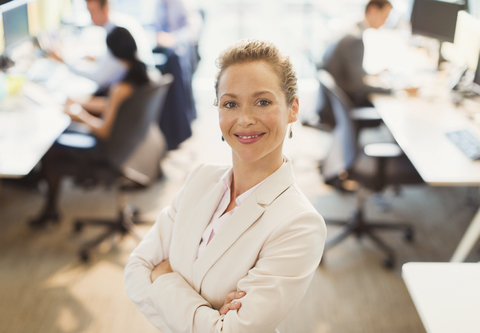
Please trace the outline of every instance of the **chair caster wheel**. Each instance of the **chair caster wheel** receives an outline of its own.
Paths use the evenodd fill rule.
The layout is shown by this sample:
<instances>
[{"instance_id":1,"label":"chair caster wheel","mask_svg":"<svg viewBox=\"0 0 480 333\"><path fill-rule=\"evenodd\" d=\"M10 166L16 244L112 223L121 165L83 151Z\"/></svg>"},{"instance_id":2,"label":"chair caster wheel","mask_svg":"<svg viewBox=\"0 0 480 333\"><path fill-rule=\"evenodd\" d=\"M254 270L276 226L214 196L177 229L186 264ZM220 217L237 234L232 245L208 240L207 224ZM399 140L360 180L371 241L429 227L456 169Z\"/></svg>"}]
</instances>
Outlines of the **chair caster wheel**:
<instances>
[{"instance_id":1,"label":"chair caster wheel","mask_svg":"<svg viewBox=\"0 0 480 333\"><path fill-rule=\"evenodd\" d=\"M406 241L410 243L414 241L414 230L411 228L407 228L405 231L404 237Z\"/></svg>"},{"instance_id":2,"label":"chair caster wheel","mask_svg":"<svg viewBox=\"0 0 480 333\"><path fill-rule=\"evenodd\" d=\"M85 263L89 261L90 256L87 250L81 250L79 254L80 258L81 261Z\"/></svg>"},{"instance_id":3,"label":"chair caster wheel","mask_svg":"<svg viewBox=\"0 0 480 333\"><path fill-rule=\"evenodd\" d=\"M83 228L83 224L81 222L77 221L76 223L75 221L74 228L74 232L77 233L81 232Z\"/></svg>"},{"instance_id":4,"label":"chair caster wheel","mask_svg":"<svg viewBox=\"0 0 480 333\"><path fill-rule=\"evenodd\" d=\"M384 267L389 269L393 269L395 262L393 255L389 255L388 257L384 259L383 264Z\"/></svg>"}]
</instances>

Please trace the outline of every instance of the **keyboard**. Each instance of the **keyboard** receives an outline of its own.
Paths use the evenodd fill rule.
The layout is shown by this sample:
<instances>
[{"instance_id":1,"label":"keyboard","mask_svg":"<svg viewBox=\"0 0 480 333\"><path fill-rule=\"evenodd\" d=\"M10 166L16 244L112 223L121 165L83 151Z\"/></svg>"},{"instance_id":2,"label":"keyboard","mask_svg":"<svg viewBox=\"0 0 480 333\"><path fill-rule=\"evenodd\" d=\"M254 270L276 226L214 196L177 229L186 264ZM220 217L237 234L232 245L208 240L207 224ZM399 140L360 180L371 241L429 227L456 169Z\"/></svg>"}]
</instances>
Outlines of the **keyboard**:
<instances>
[{"instance_id":1,"label":"keyboard","mask_svg":"<svg viewBox=\"0 0 480 333\"><path fill-rule=\"evenodd\" d=\"M473 160L476 160L480 159L480 140L475 136L467 129L462 129L462 130L447 132L446 134L450 141L456 145L466 156Z\"/></svg>"}]
</instances>

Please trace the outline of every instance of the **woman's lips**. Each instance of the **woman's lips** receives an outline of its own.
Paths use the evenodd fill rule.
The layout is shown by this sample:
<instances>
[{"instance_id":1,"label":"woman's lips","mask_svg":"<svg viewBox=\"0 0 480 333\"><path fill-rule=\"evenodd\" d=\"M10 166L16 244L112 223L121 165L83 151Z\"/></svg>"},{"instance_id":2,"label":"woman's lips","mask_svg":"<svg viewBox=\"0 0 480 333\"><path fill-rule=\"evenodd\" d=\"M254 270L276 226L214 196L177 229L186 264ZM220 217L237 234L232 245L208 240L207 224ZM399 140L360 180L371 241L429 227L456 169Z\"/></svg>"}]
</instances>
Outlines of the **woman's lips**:
<instances>
[{"instance_id":1,"label":"woman's lips","mask_svg":"<svg viewBox=\"0 0 480 333\"><path fill-rule=\"evenodd\" d=\"M262 138L265 133L259 132L255 132L251 133L234 133L235 136L240 143L245 144L252 144L258 141Z\"/></svg>"}]
</instances>

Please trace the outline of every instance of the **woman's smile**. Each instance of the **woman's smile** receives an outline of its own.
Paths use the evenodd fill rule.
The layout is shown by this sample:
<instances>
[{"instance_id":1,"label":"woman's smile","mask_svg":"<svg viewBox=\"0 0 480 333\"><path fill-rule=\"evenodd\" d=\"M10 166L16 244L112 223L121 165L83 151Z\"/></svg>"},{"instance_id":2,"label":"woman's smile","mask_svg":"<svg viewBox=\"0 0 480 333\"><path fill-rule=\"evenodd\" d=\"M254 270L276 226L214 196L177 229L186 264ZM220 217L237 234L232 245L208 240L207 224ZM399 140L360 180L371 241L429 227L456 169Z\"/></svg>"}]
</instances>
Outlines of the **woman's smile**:
<instances>
[{"instance_id":1,"label":"woman's smile","mask_svg":"<svg viewBox=\"0 0 480 333\"><path fill-rule=\"evenodd\" d=\"M260 140L266 133L264 132L236 132L238 133L234 133L234 135L240 143L245 144L252 144Z\"/></svg>"}]
</instances>

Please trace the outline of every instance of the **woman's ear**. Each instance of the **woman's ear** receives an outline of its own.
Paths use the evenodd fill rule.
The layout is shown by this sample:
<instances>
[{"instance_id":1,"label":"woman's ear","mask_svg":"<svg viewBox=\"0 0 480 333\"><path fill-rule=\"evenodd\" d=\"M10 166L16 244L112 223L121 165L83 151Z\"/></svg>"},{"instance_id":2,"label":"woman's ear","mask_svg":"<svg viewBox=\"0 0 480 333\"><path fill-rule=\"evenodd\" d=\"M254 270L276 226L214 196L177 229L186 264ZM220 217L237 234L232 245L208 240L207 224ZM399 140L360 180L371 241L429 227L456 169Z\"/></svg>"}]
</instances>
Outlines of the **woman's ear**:
<instances>
[{"instance_id":1,"label":"woman's ear","mask_svg":"<svg viewBox=\"0 0 480 333\"><path fill-rule=\"evenodd\" d=\"M297 121L298 117L299 109L299 102L298 98L295 98L295 99L290 107L289 112L289 116L288 123L292 123Z\"/></svg>"}]
</instances>

